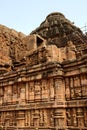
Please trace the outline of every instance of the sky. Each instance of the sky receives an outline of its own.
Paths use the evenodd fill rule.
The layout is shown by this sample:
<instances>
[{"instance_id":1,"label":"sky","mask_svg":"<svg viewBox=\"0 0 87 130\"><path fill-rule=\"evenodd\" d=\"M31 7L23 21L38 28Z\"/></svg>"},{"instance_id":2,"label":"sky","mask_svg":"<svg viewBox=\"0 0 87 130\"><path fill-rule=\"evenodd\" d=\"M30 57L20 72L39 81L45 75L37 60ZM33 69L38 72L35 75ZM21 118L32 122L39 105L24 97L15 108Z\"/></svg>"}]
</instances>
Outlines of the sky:
<instances>
[{"instance_id":1,"label":"sky","mask_svg":"<svg viewBox=\"0 0 87 130\"><path fill-rule=\"evenodd\" d=\"M48 14L52 13L53 12L60 12L64 14L66 18L70 20L72 22L74 22L74 26L75 25L80 28L81 28L86 25L87 25L87 0L0 0L0 24L7 26L7 27L12 28L19 32L22 32L27 35L35 29L44 21Z\"/></svg>"}]
</instances>

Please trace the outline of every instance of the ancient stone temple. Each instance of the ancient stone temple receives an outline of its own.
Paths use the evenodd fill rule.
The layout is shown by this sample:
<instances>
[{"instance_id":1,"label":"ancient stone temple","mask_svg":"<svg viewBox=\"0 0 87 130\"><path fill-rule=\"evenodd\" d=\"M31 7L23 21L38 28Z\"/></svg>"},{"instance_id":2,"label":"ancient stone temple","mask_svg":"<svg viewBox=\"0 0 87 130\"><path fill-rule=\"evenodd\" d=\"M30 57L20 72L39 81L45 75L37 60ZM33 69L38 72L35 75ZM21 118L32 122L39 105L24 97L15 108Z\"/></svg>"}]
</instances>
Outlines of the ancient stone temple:
<instances>
[{"instance_id":1,"label":"ancient stone temple","mask_svg":"<svg viewBox=\"0 0 87 130\"><path fill-rule=\"evenodd\" d=\"M55 12L47 16L44 22L27 36L19 32L19 33L12 29L10 29L0 24L0 130L87 130L87 35L83 34L84 33L63 15L63 14Z\"/></svg>"}]
</instances>

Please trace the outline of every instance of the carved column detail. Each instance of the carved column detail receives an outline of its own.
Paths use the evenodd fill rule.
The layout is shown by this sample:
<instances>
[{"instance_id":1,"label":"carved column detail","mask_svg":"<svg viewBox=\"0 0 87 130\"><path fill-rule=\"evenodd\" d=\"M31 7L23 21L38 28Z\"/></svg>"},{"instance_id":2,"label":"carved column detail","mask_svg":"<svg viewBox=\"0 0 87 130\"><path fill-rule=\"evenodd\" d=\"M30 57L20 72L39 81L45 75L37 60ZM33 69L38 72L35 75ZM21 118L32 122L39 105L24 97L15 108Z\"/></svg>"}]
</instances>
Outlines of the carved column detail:
<instances>
[{"instance_id":1,"label":"carved column detail","mask_svg":"<svg viewBox=\"0 0 87 130\"><path fill-rule=\"evenodd\" d=\"M83 127L84 125L84 120L83 116L84 118L83 108L78 108L77 111L78 124L79 127Z\"/></svg>"},{"instance_id":2,"label":"carved column detail","mask_svg":"<svg viewBox=\"0 0 87 130\"><path fill-rule=\"evenodd\" d=\"M68 109L66 111L66 118L67 126L72 126L72 122L71 111L72 110Z\"/></svg>"},{"instance_id":3,"label":"carved column detail","mask_svg":"<svg viewBox=\"0 0 87 130\"><path fill-rule=\"evenodd\" d=\"M64 95L65 91L65 88L64 83L62 78L56 78L55 81L55 95L56 101L61 101L65 99L65 93Z\"/></svg>"},{"instance_id":4,"label":"carved column detail","mask_svg":"<svg viewBox=\"0 0 87 130\"><path fill-rule=\"evenodd\" d=\"M34 97L35 99L34 94L34 82L30 82L29 85L29 100L30 102L34 102Z\"/></svg>"},{"instance_id":5,"label":"carved column detail","mask_svg":"<svg viewBox=\"0 0 87 130\"><path fill-rule=\"evenodd\" d=\"M86 97L87 99L87 75L85 74L84 74L79 77L81 77L81 81L82 91L82 97Z\"/></svg>"},{"instance_id":6,"label":"carved column detail","mask_svg":"<svg viewBox=\"0 0 87 130\"><path fill-rule=\"evenodd\" d=\"M4 88L2 87L0 87L0 105L4 104L3 103L4 93Z\"/></svg>"},{"instance_id":7,"label":"carved column detail","mask_svg":"<svg viewBox=\"0 0 87 130\"><path fill-rule=\"evenodd\" d=\"M74 82L73 77L70 77L70 89L71 99L75 99L75 95L74 86Z\"/></svg>"},{"instance_id":8,"label":"carved column detail","mask_svg":"<svg viewBox=\"0 0 87 130\"><path fill-rule=\"evenodd\" d=\"M64 127L66 122L65 119L65 113L64 109L55 109L54 115L55 121L55 126L58 127Z\"/></svg>"},{"instance_id":9,"label":"carved column detail","mask_svg":"<svg viewBox=\"0 0 87 130\"><path fill-rule=\"evenodd\" d=\"M26 82L26 101L30 100L29 99L29 84L30 83Z\"/></svg>"},{"instance_id":10,"label":"carved column detail","mask_svg":"<svg viewBox=\"0 0 87 130\"><path fill-rule=\"evenodd\" d=\"M84 108L84 124L86 128L87 126L87 108Z\"/></svg>"},{"instance_id":11,"label":"carved column detail","mask_svg":"<svg viewBox=\"0 0 87 130\"><path fill-rule=\"evenodd\" d=\"M66 100L70 100L70 85L69 78L66 78L65 81L65 94Z\"/></svg>"},{"instance_id":12,"label":"carved column detail","mask_svg":"<svg viewBox=\"0 0 87 130\"><path fill-rule=\"evenodd\" d=\"M53 79L51 79L49 80L49 84L50 94L49 92L50 96L50 99L51 101L54 100L54 96L55 94L54 90L55 86L54 88L54 83Z\"/></svg>"},{"instance_id":13,"label":"carved column detail","mask_svg":"<svg viewBox=\"0 0 87 130\"><path fill-rule=\"evenodd\" d=\"M48 84L47 80L42 80L42 101L44 101L48 100L49 96Z\"/></svg>"},{"instance_id":14,"label":"carved column detail","mask_svg":"<svg viewBox=\"0 0 87 130\"><path fill-rule=\"evenodd\" d=\"M34 93L35 97L35 101L40 101L41 99L41 82L40 81L36 81L35 84L35 89Z\"/></svg>"},{"instance_id":15,"label":"carved column detail","mask_svg":"<svg viewBox=\"0 0 87 130\"><path fill-rule=\"evenodd\" d=\"M75 94L75 98L81 98L81 90L82 92L81 88L80 79L79 75L77 76L75 76L74 79L74 88Z\"/></svg>"},{"instance_id":16,"label":"carved column detail","mask_svg":"<svg viewBox=\"0 0 87 130\"><path fill-rule=\"evenodd\" d=\"M22 83L20 89L20 97L21 103L25 104L23 103L25 103L25 99L26 87L26 83Z\"/></svg>"}]
</instances>

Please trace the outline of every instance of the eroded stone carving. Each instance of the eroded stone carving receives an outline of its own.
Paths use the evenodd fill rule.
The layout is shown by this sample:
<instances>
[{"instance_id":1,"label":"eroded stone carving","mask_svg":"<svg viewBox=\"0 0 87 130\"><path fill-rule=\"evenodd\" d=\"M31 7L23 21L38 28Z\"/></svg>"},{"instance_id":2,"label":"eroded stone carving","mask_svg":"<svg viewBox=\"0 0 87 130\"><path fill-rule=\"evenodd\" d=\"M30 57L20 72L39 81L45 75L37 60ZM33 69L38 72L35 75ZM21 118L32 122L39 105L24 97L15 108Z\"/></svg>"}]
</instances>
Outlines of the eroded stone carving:
<instances>
[{"instance_id":1,"label":"eroded stone carving","mask_svg":"<svg viewBox=\"0 0 87 130\"><path fill-rule=\"evenodd\" d=\"M0 128L3 128L3 130L13 130L17 129L26 130L32 129L31 130L64 130L68 129L77 130L75 129L82 130L87 130L87 51L87 36L81 32L81 30L73 25L70 21L66 19L64 15L60 13L53 13L48 15L45 21L37 29L27 36L23 34L10 29L0 25Z\"/></svg>"}]
</instances>

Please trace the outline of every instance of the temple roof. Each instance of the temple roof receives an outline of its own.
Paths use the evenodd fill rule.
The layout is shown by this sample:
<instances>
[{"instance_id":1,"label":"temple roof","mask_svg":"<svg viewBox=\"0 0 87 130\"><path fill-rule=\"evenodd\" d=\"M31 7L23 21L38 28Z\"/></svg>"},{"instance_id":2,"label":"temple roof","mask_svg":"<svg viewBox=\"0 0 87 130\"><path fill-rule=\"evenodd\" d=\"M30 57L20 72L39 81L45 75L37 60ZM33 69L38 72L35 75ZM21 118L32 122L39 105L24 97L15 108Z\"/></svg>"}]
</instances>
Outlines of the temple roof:
<instances>
[{"instance_id":1,"label":"temple roof","mask_svg":"<svg viewBox=\"0 0 87 130\"><path fill-rule=\"evenodd\" d=\"M86 39L87 41L87 38L84 38L85 37L83 34L83 32L79 29L81 28L76 27L73 22L69 21L63 14L58 12L55 12L50 14L46 17L45 21L42 22L39 27L35 29L35 30L30 33L32 34L36 34L36 33L43 37L44 38L48 40L48 44L55 44L59 47L67 46L66 45L67 41L70 40L74 42L76 44L85 42L84 41L84 39Z\"/></svg>"}]
</instances>

